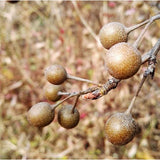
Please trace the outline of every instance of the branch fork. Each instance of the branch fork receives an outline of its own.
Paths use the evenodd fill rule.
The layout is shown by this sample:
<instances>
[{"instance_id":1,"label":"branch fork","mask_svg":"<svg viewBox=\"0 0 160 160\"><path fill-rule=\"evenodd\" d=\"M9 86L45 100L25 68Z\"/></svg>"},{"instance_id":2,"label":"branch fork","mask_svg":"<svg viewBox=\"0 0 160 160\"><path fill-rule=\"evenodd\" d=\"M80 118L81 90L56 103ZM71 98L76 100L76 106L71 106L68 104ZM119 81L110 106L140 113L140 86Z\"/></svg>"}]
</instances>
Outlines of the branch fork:
<instances>
[{"instance_id":1,"label":"branch fork","mask_svg":"<svg viewBox=\"0 0 160 160\"><path fill-rule=\"evenodd\" d=\"M103 83L103 85L93 81L77 77L69 75L68 74L68 78L71 79L80 81L97 85L96 87L88 88L87 90L76 92L71 93L65 92L60 92L57 94L68 96L55 104L52 105L53 110L54 109L60 105L62 103L70 98L77 96L75 102L73 106L73 110L72 110L74 113L74 108L75 108L78 102L80 96L83 96L84 99L88 99L95 100L107 94L111 90L116 88L121 80L114 78L109 79L104 85ZM138 88L136 93L126 111L126 113L131 113L131 111L134 105L136 99L146 79L150 74L152 79L154 76L156 61L156 57L160 49L160 39L159 39L150 51L142 55L142 65L146 62L148 61L148 66L143 75L143 77ZM133 46L137 48L139 44L142 40L144 34L153 21L160 19L160 14L158 14L143 22L142 23L128 28L128 31L129 33L134 30L146 24L145 28L144 28L139 36L133 45ZM75 2L72 1L73 4L78 13L79 13L79 11Z\"/></svg>"}]
</instances>

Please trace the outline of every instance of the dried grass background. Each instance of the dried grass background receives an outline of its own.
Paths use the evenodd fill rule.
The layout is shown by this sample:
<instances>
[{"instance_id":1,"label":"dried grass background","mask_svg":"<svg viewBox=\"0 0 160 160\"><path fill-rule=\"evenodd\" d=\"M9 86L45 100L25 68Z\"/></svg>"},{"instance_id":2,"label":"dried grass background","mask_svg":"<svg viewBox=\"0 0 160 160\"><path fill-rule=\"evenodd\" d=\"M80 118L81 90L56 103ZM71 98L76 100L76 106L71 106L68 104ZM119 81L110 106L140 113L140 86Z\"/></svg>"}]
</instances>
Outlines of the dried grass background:
<instances>
[{"instance_id":1,"label":"dried grass background","mask_svg":"<svg viewBox=\"0 0 160 160\"><path fill-rule=\"evenodd\" d=\"M84 100L81 97L77 107L79 109L81 116L80 122L76 128L69 130L64 129L58 124L56 119L48 126L42 129L38 129L29 125L26 119L26 113L32 105L41 101L46 101L43 92L43 88L47 82L44 76L44 69L48 66L55 63L63 65L70 74L103 83L107 81L110 76L107 72L104 63L105 49L97 43L89 30L84 25L80 16L82 16L94 33L98 35L100 28L105 24L114 21L119 21L128 27L141 22L156 14L159 11L160 5L159 1L151 2L109 2L105 1L95 2L78 2L78 7L81 13L77 13L71 2L59 1L37 1L32 2L26 1L15 4L6 3L0 6L0 99L0 158L16 159L41 158L60 158L64 159L75 158L120 158L138 158L143 159L160 158L160 59L159 55L155 76L153 80L147 79L136 102L133 112L134 117L141 127L140 132L131 142L125 146L118 147L111 144L106 140L104 132L104 125L106 120L112 113L125 111L131 100L135 92L142 77L142 73L147 65L143 65L137 74L133 77L120 83L116 89L111 91L109 94L97 100ZM142 43L139 48L142 54L148 51L156 42L160 36L160 20L152 24L146 33ZM92 86L85 83L68 80L64 85L67 91L75 91L84 90ZM143 27L130 34L128 42L132 43L136 40ZM74 99L71 99L63 104L72 103L73 105Z\"/></svg>"}]
</instances>

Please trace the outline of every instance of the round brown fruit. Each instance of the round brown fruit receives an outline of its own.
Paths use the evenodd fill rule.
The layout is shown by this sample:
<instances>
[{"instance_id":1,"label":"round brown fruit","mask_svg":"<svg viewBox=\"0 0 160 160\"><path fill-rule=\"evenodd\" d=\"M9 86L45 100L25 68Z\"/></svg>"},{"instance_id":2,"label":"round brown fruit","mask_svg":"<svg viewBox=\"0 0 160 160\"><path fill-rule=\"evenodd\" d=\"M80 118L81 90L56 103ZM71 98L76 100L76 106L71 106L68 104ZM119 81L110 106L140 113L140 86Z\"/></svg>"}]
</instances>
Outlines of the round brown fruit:
<instances>
[{"instance_id":1,"label":"round brown fruit","mask_svg":"<svg viewBox=\"0 0 160 160\"><path fill-rule=\"evenodd\" d=\"M105 125L105 133L108 140L110 142L115 145L124 145L130 142L134 137L136 133L137 124L136 123L130 114L120 113L115 113L117 114L113 114L107 121Z\"/></svg>"},{"instance_id":2,"label":"round brown fruit","mask_svg":"<svg viewBox=\"0 0 160 160\"><path fill-rule=\"evenodd\" d=\"M126 79L132 77L139 69L141 65L141 56L138 50L127 43L124 42L116 44L109 49L106 54L106 66L109 73L111 75L115 78L120 79Z\"/></svg>"},{"instance_id":3,"label":"round brown fruit","mask_svg":"<svg viewBox=\"0 0 160 160\"><path fill-rule=\"evenodd\" d=\"M55 114L54 110L52 110L51 105L49 103L45 102L41 102L39 103L38 103L32 106L28 112L27 117L28 120L31 125L38 127L44 127L48 125L53 121Z\"/></svg>"},{"instance_id":4,"label":"round brown fruit","mask_svg":"<svg viewBox=\"0 0 160 160\"><path fill-rule=\"evenodd\" d=\"M49 100L54 102L59 100L61 97L62 96L57 94L59 93L57 92L62 91L63 88L62 85L58 85L50 84L50 83L46 85L44 89L45 95L45 97Z\"/></svg>"},{"instance_id":5,"label":"round brown fruit","mask_svg":"<svg viewBox=\"0 0 160 160\"><path fill-rule=\"evenodd\" d=\"M99 34L100 41L104 48L108 49L114 45L114 44L122 42L127 42L128 36L126 28L124 25L118 22L113 22L109 23L103 26L100 31Z\"/></svg>"},{"instance_id":6,"label":"round brown fruit","mask_svg":"<svg viewBox=\"0 0 160 160\"><path fill-rule=\"evenodd\" d=\"M62 84L67 78L67 73L64 67L60 65L56 64L51 66L50 66L45 69L45 75L48 81L49 82L56 85Z\"/></svg>"},{"instance_id":7,"label":"round brown fruit","mask_svg":"<svg viewBox=\"0 0 160 160\"><path fill-rule=\"evenodd\" d=\"M69 105L65 105L67 106L64 106L59 110L58 115L58 121L61 126L67 129L69 129L73 128L78 125L80 117L79 112L75 107L74 112L72 112L72 110L73 106Z\"/></svg>"}]
</instances>

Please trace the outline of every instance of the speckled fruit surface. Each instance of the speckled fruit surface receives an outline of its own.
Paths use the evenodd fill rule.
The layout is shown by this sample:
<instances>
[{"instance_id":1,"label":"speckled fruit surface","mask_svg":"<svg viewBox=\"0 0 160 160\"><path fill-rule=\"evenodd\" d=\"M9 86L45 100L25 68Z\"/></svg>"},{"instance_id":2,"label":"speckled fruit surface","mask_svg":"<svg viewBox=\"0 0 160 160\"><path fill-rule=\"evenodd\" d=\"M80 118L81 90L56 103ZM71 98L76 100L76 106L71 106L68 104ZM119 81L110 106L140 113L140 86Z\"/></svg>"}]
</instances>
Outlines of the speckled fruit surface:
<instances>
[{"instance_id":1,"label":"speckled fruit surface","mask_svg":"<svg viewBox=\"0 0 160 160\"><path fill-rule=\"evenodd\" d=\"M136 128L137 126L134 120L130 114L118 113L114 114L107 120L107 121L105 125L105 133L108 140L109 141L113 144L116 145L124 145L130 142L134 137L136 133Z\"/></svg>"},{"instance_id":2,"label":"speckled fruit surface","mask_svg":"<svg viewBox=\"0 0 160 160\"><path fill-rule=\"evenodd\" d=\"M126 79L132 77L139 69L141 65L141 56L138 50L127 43L123 42L115 45L108 50L106 54L106 58L105 61L107 69L109 73L109 74L118 79Z\"/></svg>"},{"instance_id":3,"label":"speckled fruit surface","mask_svg":"<svg viewBox=\"0 0 160 160\"><path fill-rule=\"evenodd\" d=\"M30 124L37 127L43 127L50 124L53 120L55 115L54 110L53 111L49 103L45 102L41 102L39 103L38 103L31 107L29 111L28 110L27 118Z\"/></svg>"},{"instance_id":4,"label":"speckled fruit surface","mask_svg":"<svg viewBox=\"0 0 160 160\"><path fill-rule=\"evenodd\" d=\"M78 111L75 107L74 112L73 114L72 111L73 106L69 105L65 105L67 106L64 106L59 110L58 115L58 121L61 126L67 129L73 128L78 125L80 116Z\"/></svg>"},{"instance_id":5,"label":"speckled fruit surface","mask_svg":"<svg viewBox=\"0 0 160 160\"><path fill-rule=\"evenodd\" d=\"M109 23L103 26L100 31L99 34L100 41L104 48L108 49L114 45L115 44L122 42L126 42L128 38L127 31L126 33L125 27L124 25L118 22L113 22Z\"/></svg>"},{"instance_id":6,"label":"speckled fruit surface","mask_svg":"<svg viewBox=\"0 0 160 160\"><path fill-rule=\"evenodd\" d=\"M59 100L61 97L62 96L57 94L59 93L57 92L62 91L63 87L60 85L47 84L44 89L45 97L49 100L54 102Z\"/></svg>"},{"instance_id":7,"label":"speckled fruit surface","mask_svg":"<svg viewBox=\"0 0 160 160\"><path fill-rule=\"evenodd\" d=\"M56 85L62 84L67 78L67 73L64 67L60 65L56 64L51 66L50 66L45 69L45 74L46 78L48 81L49 82Z\"/></svg>"}]
</instances>

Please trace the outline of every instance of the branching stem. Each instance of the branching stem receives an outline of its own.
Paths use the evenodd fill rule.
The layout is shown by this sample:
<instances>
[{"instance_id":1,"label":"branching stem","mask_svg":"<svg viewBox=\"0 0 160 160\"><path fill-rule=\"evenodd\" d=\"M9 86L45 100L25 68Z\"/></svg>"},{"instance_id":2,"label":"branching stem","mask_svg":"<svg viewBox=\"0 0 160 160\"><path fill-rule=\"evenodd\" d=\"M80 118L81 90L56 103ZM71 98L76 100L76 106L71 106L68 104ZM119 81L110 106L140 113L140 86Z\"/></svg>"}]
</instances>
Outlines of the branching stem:
<instances>
[{"instance_id":1,"label":"branching stem","mask_svg":"<svg viewBox=\"0 0 160 160\"><path fill-rule=\"evenodd\" d=\"M159 39L153 48L148 52L149 54L148 64L149 64L143 75L143 77L137 91L130 104L128 108L125 113L127 114L131 114L131 111L134 105L135 101L138 96L141 89L146 79L150 74L152 79L153 78L155 70L156 58L157 55L160 49L160 39Z\"/></svg>"},{"instance_id":2,"label":"branching stem","mask_svg":"<svg viewBox=\"0 0 160 160\"><path fill-rule=\"evenodd\" d=\"M93 99L91 100L97 99L105 95L111 90L117 87L117 86L120 81L119 79L112 78L108 80L108 82L101 87L97 88L98 89L93 92L86 95L85 96L86 99ZM155 58L158 53L160 49L160 39L159 39L150 51L146 53L142 56L142 64L151 59ZM150 66L151 68L151 65Z\"/></svg>"},{"instance_id":3,"label":"branching stem","mask_svg":"<svg viewBox=\"0 0 160 160\"><path fill-rule=\"evenodd\" d=\"M65 94L65 95L69 95L68 96L55 104L51 105L53 111L55 109L61 104L65 101L75 96L79 96L85 94L90 93L98 89L98 87L91 87L93 88L88 88L87 90L76 92L68 93L64 92L65 93L62 92L59 92L59 96L61 94L62 95L63 94L64 95Z\"/></svg>"},{"instance_id":4,"label":"branching stem","mask_svg":"<svg viewBox=\"0 0 160 160\"><path fill-rule=\"evenodd\" d=\"M86 99L93 99L91 100L97 99L105 95L111 90L117 87L118 84L121 80L113 78L109 79L104 85L99 84L86 79L81 78L69 75L68 74L68 78L78 80L89 83L99 85L96 87L88 88L87 90L76 92L71 93L65 92L58 92L58 95L67 95L67 97L57 103L53 105L51 105L53 110L65 101L69 99L70 98L77 96L76 99L75 103L73 107L73 111L76 106L80 96L82 95L86 95L83 97ZM160 49L160 39L158 39L158 40L151 50L143 55L142 58L142 64L146 62L147 60L149 63L149 65L145 72L143 76L143 78L140 84L135 96L133 98L128 108L125 113L128 114L130 114L136 99L146 79L148 75L151 75L153 78L155 68L156 58L157 55Z\"/></svg>"},{"instance_id":5,"label":"branching stem","mask_svg":"<svg viewBox=\"0 0 160 160\"><path fill-rule=\"evenodd\" d=\"M127 28L126 29L127 34L128 34L136 29L137 29L142 26L150 22L152 23L154 21L158 19L160 19L160 14L156 15L148 19L143 22Z\"/></svg>"},{"instance_id":6,"label":"branching stem","mask_svg":"<svg viewBox=\"0 0 160 160\"><path fill-rule=\"evenodd\" d=\"M145 33L149 27L155 20L160 19L160 14L156 15L150 18L147 25L145 27L142 31L137 39L133 45L135 48L139 48L138 47L140 44L142 40ZM147 23L147 20L146 21Z\"/></svg>"},{"instance_id":7,"label":"branching stem","mask_svg":"<svg viewBox=\"0 0 160 160\"><path fill-rule=\"evenodd\" d=\"M51 104L52 110L54 110L61 104L65 101L74 96L75 96L73 92L72 94L71 94L57 103L52 105Z\"/></svg>"},{"instance_id":8,"label":"branching stem","mask_svg":"<svg viewBox=\"0 0 160 160\"><path fill-rule=\"evenodd\" d=\"M158 40L151 50L142 56L142 64L143 64L147 61L148 61L151 56L152 55L157 56L158 53L160 49L160 39L158 39Z\"/></svg>"},{"instance_id":9,"label":"branching stem","mask_svg":"<svg viewBox=\"0 0 160 160\"><path fill-rule=\"evenodd\" d=\"M87 99L93 99L91 100L97 99L105 95L111 90L117 87L118 84L121 80L113 78L112 78L108 80L104 85L100 87L96 87L88 88L87 90L76 92L71 93L65 92L58 92L58 95L65 95L69 96L55 104L54 103L53 108L55 108L66 100L72 97L77 96L85 95L84 98ZM154 57L155 59L160 49L160 39L159 39L150 51L146 53L142 56L142 64L150 60L154 61ZM147 76L146 76L146 72L150 71L147 74L151 74L151 71L152 73L155 66L155 62L150 64L144 74L144 76L137 91L135 96L131 102L130 106L127 108L130 108L126 112L130 113L132 107L135 101L135 100L139 93L145 80Z\"/></svg>"},{"instance_id":10,"label":"branching stem","mask_svg":"<svg viewBox=\"0 0 160 160\"><path fill-rule=\"evenodd\" d=\"M130 27L126 28L126 30L127 34L128 34L136 29L137 29L142 26L146 24L151 20L149 19L148 19L143 22Z\"/></svg>"}]
</instances>

